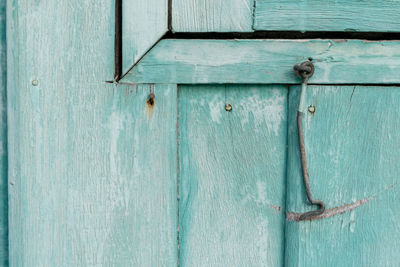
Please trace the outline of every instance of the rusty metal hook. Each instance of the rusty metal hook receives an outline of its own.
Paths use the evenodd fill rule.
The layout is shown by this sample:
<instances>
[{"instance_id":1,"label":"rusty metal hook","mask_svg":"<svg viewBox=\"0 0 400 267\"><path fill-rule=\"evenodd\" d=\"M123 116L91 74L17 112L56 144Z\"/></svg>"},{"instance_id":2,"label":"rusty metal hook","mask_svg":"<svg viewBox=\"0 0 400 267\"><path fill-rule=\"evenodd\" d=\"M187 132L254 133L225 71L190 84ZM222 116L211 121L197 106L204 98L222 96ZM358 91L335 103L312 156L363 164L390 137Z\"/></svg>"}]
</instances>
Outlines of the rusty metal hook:
<instances>
[{"instance_id":1,"label":"rusty metal hook","mask_svg":"<svg viewBox=\"0 0 400 267\"><path fill-rule=\"evenodd\" d=\"M325 205L323 201L313 199L310 185L309 178L307 163L302 124L302 117L306 107L305 102L306 91L308 80L313 74L315 69L313 63L310 61L306 61L300 64L296 64L293 69L295 73L303 79L299 106L297 114L297 123L298 131L299 143L301 158L302 171L304 184L308 200L313 205L318 205L320 209L307 212L300 215L299 220L304 220L311 219L316 216L323 214L325 210Z\"/></svg>"}]
</instances>

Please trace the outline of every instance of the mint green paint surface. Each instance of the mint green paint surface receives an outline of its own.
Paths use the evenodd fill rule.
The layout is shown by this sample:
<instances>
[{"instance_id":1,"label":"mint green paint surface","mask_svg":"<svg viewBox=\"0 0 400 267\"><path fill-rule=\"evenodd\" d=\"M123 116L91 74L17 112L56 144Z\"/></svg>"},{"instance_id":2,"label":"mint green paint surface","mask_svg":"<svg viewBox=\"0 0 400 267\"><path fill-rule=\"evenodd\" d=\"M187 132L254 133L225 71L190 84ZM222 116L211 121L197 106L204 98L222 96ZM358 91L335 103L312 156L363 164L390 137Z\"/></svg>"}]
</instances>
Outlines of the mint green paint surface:
<instances>
[{"instance_id":1,"label":"mint green paint surface","mask_svg":"<svg viewBox=\"0 0 400 267\"><path fill-rule=\"evenodd\" d=\"M400 83L400 42L388 41L336 40L184 40L167 39L162 41L145 56L125 77L121 82L126 83L192 83L196 84L217 83L253 83L274 84L279 83L288 84L299 83L300 79L294 75L292 69L295 64L312 58L317 70L310 82L322 84L326 83L330 84L369 83L387 84Z\"/></svg>"},{"instance_id":2,"label":"mint green paint surface","mask_svg":"<svg viewBox=\"0 0 400 267\"><path fill-rule=\"evenodd\" d=\"M231 0L227 1L223 0L172 0L172 27L174 32L252 32L254 0Z\"/></svg>"},{"instance_id":3,"label":"mint green paint surface","mask_svg":"<svg viewBox=\"0 0 400 267\"><path fill-rule=\"evenodd\" d=\"M7 64L6 31L6 5L5 1L1 1L0 4L0 266L8 266L8 208L7 185L8 158L7 151L7 103L6 99L7 77Z\"/></svg>"},{"instance_id":4,"label":"mint green paint surface","mask_svg":"<svg viewBox=\"0 0 400 267\"><path fill-rule=\"evenodd\" d=\"M159 85L115 86L104 82L113 77L113 1L104 0L88 1L9 1L7 9L8 74L9 168L10 262L10 266L177 266L177 202L176 198L177 152L176 132L177 112L177 91L175 85ZM146 101L153 87L157 102L153 108L149 108ZM38 86L33 86L34 80L38 80Z\"/></svg>"},{"instance_id":5,"label":"mint green paint surface","mask_svg":"<svg viewBox=\"0 0 400 267\"><path fill-rule=\"evenodd\" d=\"M287 190L286 256L286 266L398 266L400 259L399 251L400 245L399 211L400 199L399 195L400 141L400 125L399 114L400 90L396 87L346 86L309 86L306 104L315 106L316 112L312 115L308 111L303 120L305 139L311 186L314 198L323 200L327 207L327 217L320 220L299 222L293 221L296 216L293 212L304 212L313 208L307 202L302 180L297 137L297 130L295 118L299 99L299 87L291 87L289 97L289 129Z\"/></svg>"},{"instance_id":6,"label":"mint green paint surface","mask_svg":"<svg viewBox=\"0 0 400 267\"><path fill-rule=\"evenodd\" d=\"M358 40L164 40L148 53L123 81L132 85L116 85L104 83L113 78L113 62L114 0L87 1L27 1L7 0L7 45L5 35L5 6L0 4L0 265L21 266L178 266L353 266L396 266L399 262L399 159L399 108L400 92L397 87L344 86L349 83L400 84L400 42L370 42ZM306 105L316 105L316 114L306 114L304 125L312 189L315 197L325 201L328 209L325 217L311 222L297 222L298 213L312 209L306 202L300 171L295 114L298 103L298 88L285 86L300 82L292 73L292 66L312 56L317 70L311 82L336 86L309 86ZM124 1L125 71L145 53L166 29L166 0ZM238 19L228 18L221 1L208 1L198 12L208 12L206 17L196 16L185 26L179 20L190 15L188 10L172 23L197 30L248 30L249 1L235 1L240 10L230 10ZM197 1L180 2L183 10L191 5L199 5ZM9 202L9 230L7 224L7 169ZM156 96L154 106L146 103L151 92ZM226 102L232 105L232 112L225 111ZM146 14L153 14L146 23L143 19Z\"/></svg>"},{"instance_id":7,"label":"mint green paint surface","mask_svg":"<svg viewBox=\"0 0 400 267\"><path fill-rule=\"evenodd\" d=\"M273 30L282 31L352 31L375 32L400 32L400 0L377 0L373 1L363 0L327 0L323 1L317 0L305 0L301 1L295 0L255 0L254 25L254 30L265 30L269 31Z\"/></svg>"},{"instance_id":8,"label":"mint green paint surface","mask_svg":"<svg viewBox=\"0 0 400 267\"><path fill-rule=\"evenodd\" d=\"M126 73L168 30L168 21L167 17L168 13L168 0L123 0L123 24L122 28L123 32L123 73ZM109 14L112 14L113 6L110 6ZM114 33L112 27L109 32L110 34ZM114 1L107 1L112 5ZM114 26L113 25L110 20L110 26Z\"/></svg>"},{"instance_id":9,"label":"mint green paint surface","mask_svg":"<svg viewBox=\"0 0 400 267\"><path fill-rule=\"evenodd\" d=\"M180 261L182 266L282 266L284 248L286 147L287 119L287 88L283 86L241 85L206 85L202 86L181 86L179 96L180 186L179 217ZM232 112L225 111L226 102L232 105Z\"/></svg>"}]
</instances>

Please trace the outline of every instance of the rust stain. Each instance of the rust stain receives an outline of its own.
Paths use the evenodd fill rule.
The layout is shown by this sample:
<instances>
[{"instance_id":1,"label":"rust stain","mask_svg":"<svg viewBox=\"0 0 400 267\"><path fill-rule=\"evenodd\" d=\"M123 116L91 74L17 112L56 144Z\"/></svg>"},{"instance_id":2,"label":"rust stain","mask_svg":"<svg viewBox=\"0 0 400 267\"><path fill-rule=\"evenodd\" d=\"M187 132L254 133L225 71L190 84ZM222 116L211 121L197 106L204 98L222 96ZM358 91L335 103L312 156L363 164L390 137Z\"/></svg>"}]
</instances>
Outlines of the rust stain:
<instances>
[{"instance_id":1,"label":"rust stain","mask_svg":"<svg viewBox=\"0 0 400 267\"><path fill-rule=\"evenodd\" d=\"M372 196L372 197L364 199L362 199L353 203L343 205L343 206L328 209L322 214L309 219L309 221L316 220L320 220L326 218L332 217L355 209L359 207L376 198L376 196ZM289 221L299 221L299 219L302 213L298 213L288 212L286 214L286 219Z\"/></svg>"},{"instance_id":2,"label":"rust stain","mask_svg":"<svg viewBox=\"0 0 400 267\"><path fill-rule=\"evenodd\" d=\"M146 102L146 107L148 108L146 108L148 116L150 119L152 116L155 104L155 95L154 93L150 93L150 94Z\"/></svg>"},{"instance_id":3,"label":"rust stain","mask_svg":"<svg viewBox=\"0 0 400 267\"><path fill-rule=\"evenodd\" d=\"M147 99L147 104L149 108L153 108L153 107L155 104L155 97L154 93L151 93L149 96L148 101Z\"/></svg>"}]
</instances>

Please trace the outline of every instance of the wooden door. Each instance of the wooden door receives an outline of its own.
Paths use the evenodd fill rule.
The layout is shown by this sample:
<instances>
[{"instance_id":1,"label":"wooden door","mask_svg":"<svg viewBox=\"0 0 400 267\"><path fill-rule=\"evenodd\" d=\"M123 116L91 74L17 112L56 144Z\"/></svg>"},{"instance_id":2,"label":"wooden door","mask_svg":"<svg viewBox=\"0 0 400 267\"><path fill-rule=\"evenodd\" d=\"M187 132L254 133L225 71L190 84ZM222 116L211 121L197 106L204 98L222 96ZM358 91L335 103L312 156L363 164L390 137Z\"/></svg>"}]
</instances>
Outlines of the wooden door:
<instances>
[{"instance_id":1,"label":"wooden door","mask_svg":"<svg viewBox=\"0 0 400 267\"><path fill-rule=\"evenodd\" d=\"M333 1L205 0L140 0L123 2L123 79L114 81L114 1L49 0L23 1L7 0L7 22L5 3L1 4L1 103L8 106L2 113L0 140L2 147L0 197L0 261L3 266L361 266L397 266L399 262L399 158L400 46L399 1ZM292 72L294 64L311 59L316 69L308 87L305 105L313 107L304 116L303 124L312 191L315 197L324 201L327 209L323 215L310 221L298 221L299 214L314 209L306 198L301 172L296 116L301 80Z\"/></svg>"}]
</instances>

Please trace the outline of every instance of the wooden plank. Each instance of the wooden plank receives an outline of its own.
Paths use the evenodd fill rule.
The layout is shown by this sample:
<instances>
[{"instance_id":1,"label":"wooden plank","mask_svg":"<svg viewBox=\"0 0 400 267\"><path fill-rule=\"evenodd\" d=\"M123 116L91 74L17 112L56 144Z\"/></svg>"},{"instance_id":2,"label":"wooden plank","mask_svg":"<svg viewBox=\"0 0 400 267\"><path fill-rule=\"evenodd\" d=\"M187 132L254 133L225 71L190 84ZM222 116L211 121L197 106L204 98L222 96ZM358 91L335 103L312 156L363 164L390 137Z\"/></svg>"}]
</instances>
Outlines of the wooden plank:
<instances>
[{"instance_id":1,"label":"wooden plank","mask_svg":"<svg viewBox=\"0 0 400 267\"><path fill-rule=\"evenodd\" d=\"M8 185L7 180L8 163L7 146L7 92L6 94L7 86L7 56L6 33L6 1L1 1L0 4L0 266L8 266L8 196L7 189Z\"/></svg>"},{"instance_id":2,"label":"wooden plank","mask_svg":"<svg viewBox=\"0 0 400 267\"><path fill-rule=\"evenodd\" d=\"M254 0L230 0L229 2L222 0L174 0L172 3L172 27L174 32L252 32Z\"/></svg>"},{"instance_id":3,"label":"wooden plank","mask_svg":"<svg viewBox=\"0 0 400 267\"><path fill-rule=\"evenodd\" d=\"M168 0L143 0L137 1L123 1L123 51L123 70L125 74L168 30ZM112 5L109 9L113 10Z\"/></svg>"},{"instance_id":4,"label":"wooden plank","mask_svg":"<svg viewBox=\"0 0 400 267\"><path fill-rule=\"evenodd\" d=\"M288 174L287 201L288 219L286 231L286 266L396 266L400 261L398 250L400 243L399 221L400 217L400 194L398 181L400 164L400 137L397 133L400 129L399 111L400 91L398 87L342 86L310 86L307 96L307 105L314 105L317 112L305 114L303 122L311 186L314 198L323 200L328 207L327 217L319 220L300 222L292 221L298 216L292 212L304 212L312 209L306 199L302 180L295 119L299 96L299 88L290 88Z\"/></svg>"},{"instance_id":5,"label":"wooden plank","mask_svg":"<svg viewBox=\"0 0 400 267\"><path fill-rule=\"evenodd\" d=\"M315 75L311 78L310 83L328 84L371 83L385 84L400 83L400 41L378 41L374 42L359 40L179 40L167 39L160 42L155 48L151 50L135 68L131 70L121 82L128 83L210 83L257 83L274 84L279 83L288 84L299 83L300 79L294 75L292 69L295 64L303 61L312 58L316 68Z\"/></svg>"},{"instance_id":6,"label":"wooden plank","mask_svg":"<svg viewBox=\"0 0 400 267\"><path fill-rule=\"evenodd\" d=\"M290 0L256 0L254 20L254 30L299 31L343 31L376 32L396 32L400 31L400 14L398 11L400 8L400 0L361 1L357 0L329 0L325 1L313 0L302 1Z\"/></svg>"},{"instance_id":7,"label":"wooden plank","mask_svg":"<svg viewBox=\"0 0 400 267\"><path fill-rule=\"evenodd\" d=\"M10 235L10 266L177 266L177 219L176 180L177 158L176 126L177 120L176 85L155 85L156 105L150 109L146 102L152 86L115 86L104 82L107 76L113 74L112 1L105 0L85 2L77 1L9 1L8 12L8 57L9 173Z\"/></svg>"},{"instance_id":8,"label":"wooden plank","mask_svg":"<svg viewBox=\"0 0 400 267\"><path fill-rule=\"evenodd\" d=\"M182 266L281 266L283 262L285 186L285 166L287 123L287 89L283 86L231 86L206 85L202 86L182 86L179 94L180 126L179 124L181 198L179 203L180 233L180 260ZM232 104L232 112L227 112L224 107L226 103Z\"/></svg>"}]
</instances>

